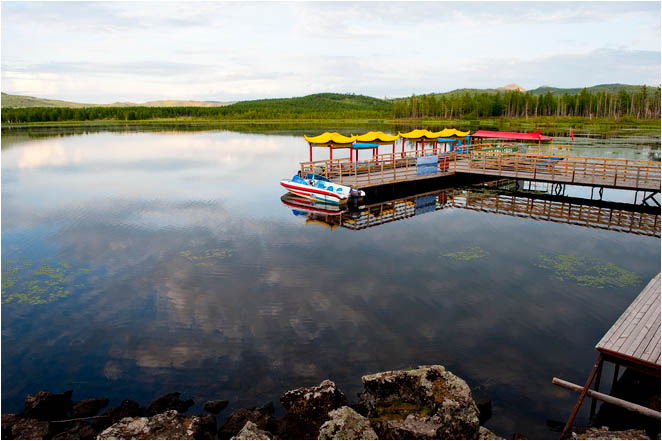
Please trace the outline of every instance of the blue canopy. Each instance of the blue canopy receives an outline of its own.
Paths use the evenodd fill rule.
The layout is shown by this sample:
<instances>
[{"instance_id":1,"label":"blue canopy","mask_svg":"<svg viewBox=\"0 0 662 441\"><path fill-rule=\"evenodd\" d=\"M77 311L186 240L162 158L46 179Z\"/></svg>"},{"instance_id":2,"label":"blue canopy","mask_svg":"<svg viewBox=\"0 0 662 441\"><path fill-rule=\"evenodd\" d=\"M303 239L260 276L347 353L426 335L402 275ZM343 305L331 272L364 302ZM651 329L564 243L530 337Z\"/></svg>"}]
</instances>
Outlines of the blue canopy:
<instances>
[{"instance_id":1,"label":"blue canopy","mask_svg":"<svg viewBox=\"0 0 662 441\"><path fill-rule=\"evenodd\" d=\"M445 142L456 142L457 140L458 139L448 138L437 138L437 141L440 142L444 143Z\"/></svg>"},{"instance_id":2,"label":"blue canopy","mask_svg":"<svg viewBox=\"0 0 662 441\"><path fill-rule=\"evenodd\" d=\"M368 148L376 148L380 146L378 144L366 143L354 143L353 146L353 148L359 149Z\"/></svg>"}]
</instances>

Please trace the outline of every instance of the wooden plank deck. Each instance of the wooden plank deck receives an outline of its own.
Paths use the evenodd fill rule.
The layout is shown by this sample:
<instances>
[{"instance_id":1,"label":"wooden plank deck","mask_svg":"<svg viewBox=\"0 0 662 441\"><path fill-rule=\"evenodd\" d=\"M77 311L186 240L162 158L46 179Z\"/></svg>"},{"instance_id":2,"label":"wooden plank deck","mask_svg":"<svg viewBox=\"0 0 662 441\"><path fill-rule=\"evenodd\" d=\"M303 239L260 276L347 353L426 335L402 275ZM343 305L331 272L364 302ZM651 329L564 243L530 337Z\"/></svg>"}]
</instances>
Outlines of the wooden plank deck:
<instances>
[{"instance_id":1,"label":"wooden plank deck","mask_svg":"<svg viewBox=\"0 0 662 441\"><path fill-rule=\"evenodd\" d=\"M439 154L440 167L436 173L420 175L417 169L417 160L422 156L438 156L432 149L421 152L390 153L378 155L367 163L352 162L349 158L308 162L301 163L301 174L312 173L321 174L338 183L345 185L355 185L362 188L394 183L432 178L460 173L467 173L546 182L659 192L661 181L660 163L646 161L600 158L574 157L567 156L555 158L549 156L490 151L474 149L465 154Z\"/></svg>"},{"instance_id":2,"label":"wooden plank deck","mask_svg":"<svg viewBox=\"0 0 662 441\"><path fill-rule=\"evenodd\" d=\"M596 349L603 354L622 359L649 367L660 369L660 273L650 281L650 282L596 345Z\"/></svg>"}]
</instances>

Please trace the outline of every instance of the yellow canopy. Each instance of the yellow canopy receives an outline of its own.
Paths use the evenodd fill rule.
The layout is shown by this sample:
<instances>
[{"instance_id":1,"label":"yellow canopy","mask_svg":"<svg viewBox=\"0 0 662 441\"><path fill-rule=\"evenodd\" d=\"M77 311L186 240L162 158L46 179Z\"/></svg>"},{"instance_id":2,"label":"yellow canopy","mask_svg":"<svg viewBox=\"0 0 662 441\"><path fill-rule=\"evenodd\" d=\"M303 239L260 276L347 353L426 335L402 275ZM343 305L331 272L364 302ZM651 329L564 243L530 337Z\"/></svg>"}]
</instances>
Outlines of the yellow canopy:
<instances>
[{"instance_id":1,"label":"yellow canopy","mask_svg":"<svg viewBox=\"0 0 662 441\"><path fill-rule=\"evenodd\" d=\"M470 131L463 132L453 128L450 129L446 128L442 130L442 131L434 133L435 137L439 138L440 137L448 137L452 136L463 137L470 135Z\"/></svg>"},{"instance_id":2,"label":"yellow canopy","mask_svg":"<svg viewBox=\"0 0 662 441\"><path fill-rule=\"evenodd\" d=\"M432 132L428 130L424 129L416 129L411 131L407 133L400 133L399 131L399 136L409 139L419 139L423 138L430 139L434 139L442 137L446 137L455 136L462 137L467 136L471 133L468 131L464 132L454 129L445 129L438 132Z\"/></svg>"},{"instance_id":3,"label":"yellow canopy","mask_svg":"<svg viewBox=\"0 0 662 441\"><path fill-rule=\"evenodd\" d=\"M391 143L398 139L399 136L395 135L396 136L386 134L381 131L371 131L361 135L354 135L356 141L368 143L375 142Z\"/></svg>"},{"instance_id":4,"label":"yellow canopy","mask_svg":"<svg viewBox=\"0 0 662 441\"><path fill-rule=\"evenodd\" d=\"M326 132L322 134L317 136L311 137L304 135L304 138L310 143L319 144L349 144L353 143L356 137L355 136L347 137L337 132Z\"/></svg>"}]
</instances>

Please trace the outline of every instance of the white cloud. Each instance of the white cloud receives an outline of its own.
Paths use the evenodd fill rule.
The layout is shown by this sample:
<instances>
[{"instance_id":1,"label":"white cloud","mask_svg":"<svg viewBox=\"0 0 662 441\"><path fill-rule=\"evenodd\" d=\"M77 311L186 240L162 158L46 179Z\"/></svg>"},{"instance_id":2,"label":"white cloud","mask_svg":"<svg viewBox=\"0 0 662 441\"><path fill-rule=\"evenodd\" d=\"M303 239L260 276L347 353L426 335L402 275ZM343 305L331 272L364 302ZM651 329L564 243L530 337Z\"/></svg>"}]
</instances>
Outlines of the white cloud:
<instances>
[{"instance_id":1,"label":"white cloud","mask_svg":"<svg viewBox=\"0 0 662 441\"><path fill-rule=\"evenodd\" d=\"M467 87L495 87L514 81L528 88L545 84L566 87L608 82L645 83L654 85L659 82L660 10L659 3L437 3L433 2L291 3L6 3L2 3L2 78L6 92L88 102L141 101L156 99L228 100L299 95L323 91L355 92L380 96L398 96Z\"/></svg>"}]
</instances>

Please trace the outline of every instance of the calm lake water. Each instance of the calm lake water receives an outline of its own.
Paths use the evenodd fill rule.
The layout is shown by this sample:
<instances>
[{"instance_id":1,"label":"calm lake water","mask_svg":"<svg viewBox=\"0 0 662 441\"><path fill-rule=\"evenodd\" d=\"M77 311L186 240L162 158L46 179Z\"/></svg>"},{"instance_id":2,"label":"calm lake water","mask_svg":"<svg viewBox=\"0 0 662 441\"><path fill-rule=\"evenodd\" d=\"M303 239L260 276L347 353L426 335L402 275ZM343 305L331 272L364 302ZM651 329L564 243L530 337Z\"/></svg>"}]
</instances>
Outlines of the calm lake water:
<instances>
[{"instance_id":1,"label":"calm lake water","mask_svg":"<svg viewBox=\"0 0 662 441\"><path fill-rule=\"evenodd\" d=\"M2 412L20 412L25 394L43 390L58 392L74 388L74 399L106 395L114 406L127 397L145 404L160 394L177 390L201 404L210 399L229 399L232 408L276 402L283 391L332 379L355 402L363 374L426 364L442 364L469 382L477 397L492 398L493 416L486 426L507 437L518 431L530 437L558 438L546 421L566 419L577 396L550 384L553 376L583 384L595 358L594 344L660 268L660 238L583 227L450 207L359 231L313 224L282 203L279 179L291 176L308 152L300 133L322 130L271 130L251 134L224 130L196 131L3 132L2 140ZM659 160L660 133L624 132L608 138L579 133L574 149L577 154Z\"/></svg>"}]
</instances>

